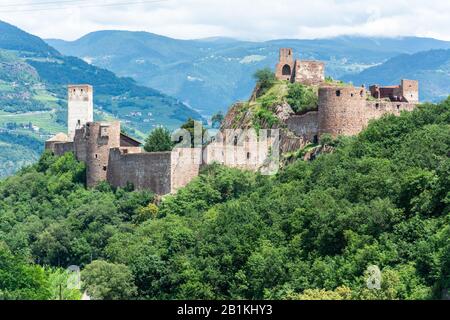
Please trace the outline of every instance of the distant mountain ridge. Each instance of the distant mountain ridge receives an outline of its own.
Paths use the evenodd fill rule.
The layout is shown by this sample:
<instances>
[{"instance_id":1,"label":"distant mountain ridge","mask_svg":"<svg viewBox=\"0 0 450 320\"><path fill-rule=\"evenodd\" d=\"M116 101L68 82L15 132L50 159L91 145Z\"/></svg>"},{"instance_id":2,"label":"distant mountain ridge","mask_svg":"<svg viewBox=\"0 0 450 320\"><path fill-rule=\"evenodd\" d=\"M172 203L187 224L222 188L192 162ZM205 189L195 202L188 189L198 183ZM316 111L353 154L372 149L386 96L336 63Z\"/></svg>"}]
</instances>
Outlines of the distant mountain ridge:
<instances>
[{"instance_id":1,"label":"distant mountain ridge","mask_svg":"<svg viewBox=\"0 0 450 320\"><path fill-rule=\"evenodd\" d=\"M179 40L146 32L112 31L107 30L90 33L75 41L46 40L64 54L77 56L92 64L112 70L119 75L131 77L140 83L160 90L165 93L176 97L197 109L204 115L210 115L219 110L225 111L234 101L247 99L255 83L252 76L257 69L268 67L273 68L278 58L278 48L283 47L292 47L297 58L323 60L326 64L327 75L338 79L351 74L357 74L366 69L380 64L400 54L409 54L434 49L450 49L450 42L427 38L410 37L396 38L370 38L347 36L328 39L306 40L287 39L262 42L251 42L219 37L191 40Z\"/></svg>"},{"instance_id":2,"label":"distant mountain ridge","mask_svg":"<svg viewBox=\"0 0 450 320\"><path fill-rule=\"evenodd\" d=\"M0 20L0 48L8 50L27 51L35 53L41 56L60 56L61 54L56 50L38 37L27 33L16 27Z\"/></svg>"}]
</instances>

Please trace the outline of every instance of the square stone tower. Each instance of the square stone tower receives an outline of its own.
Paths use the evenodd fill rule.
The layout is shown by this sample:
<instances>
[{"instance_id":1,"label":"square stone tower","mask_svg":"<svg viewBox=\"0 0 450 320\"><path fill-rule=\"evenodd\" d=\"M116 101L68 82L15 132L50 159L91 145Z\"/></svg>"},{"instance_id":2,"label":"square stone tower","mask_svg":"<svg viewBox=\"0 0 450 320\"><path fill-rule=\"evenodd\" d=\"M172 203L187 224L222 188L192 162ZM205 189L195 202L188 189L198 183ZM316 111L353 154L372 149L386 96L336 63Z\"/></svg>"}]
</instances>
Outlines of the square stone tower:
<instances>
[{"instance_id":1,"label":"square stone tower","mask_svg":"<svg viewBox=\"0 0 450 320\"><path fill-rule=\"evenodd\" d=\"M280 49L279 58L279 62L276 67L276 78L280 80L287 80L291 82L294 71L295 66L295 62L293 56L293 49L289 48L282 48Z\"/></svg>"},{"instance_id":2,"label":"square stone tower","mask_svg":"<svg viewBox=\"0 0 450 320\"><path fill-rule=\"evenodd\" d=\"M73 141L75 134L76 129L80 128L84 125L89 122L93 122L93 87L89 85L68 85L68 135L69 139Z\"/></svg>"},{"instance_id":3,"label":"square stone tower","mask_svg":"<svg viewBox=\"0 0 450 320\"><path fill-rule=\"evenodd\" d=\"M418 103L419 101L419 82L416 80L409 80L403 79L402 78L400 87L402 92L401 93L402 96L405 101L412 103Z\"/></svg>"}]
</instances>

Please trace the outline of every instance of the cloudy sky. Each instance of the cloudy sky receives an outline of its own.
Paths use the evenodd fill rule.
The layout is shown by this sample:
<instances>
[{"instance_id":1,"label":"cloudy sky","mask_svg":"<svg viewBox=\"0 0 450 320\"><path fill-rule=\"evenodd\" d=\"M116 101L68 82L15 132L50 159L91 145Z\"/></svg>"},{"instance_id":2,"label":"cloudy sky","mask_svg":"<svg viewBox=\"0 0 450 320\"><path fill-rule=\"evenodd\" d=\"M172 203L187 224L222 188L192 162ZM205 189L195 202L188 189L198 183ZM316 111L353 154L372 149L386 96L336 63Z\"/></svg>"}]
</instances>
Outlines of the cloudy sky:
<instances>
[{"instance_id":1,"label":"cloudy sky","mask_svg":"<svg viewBox=\"0 0 450 320\"><path fill-rule=\"evenodd\" d=\"M29 32L45 38L77 39L87 33L98 30L113 29L146 31L182 39L188 39L218 36L224 36L250 40L264 40L280 38L317 38L341 35L400 36L416 35L450 40L450 0L379 0L375 1L345 0L162 0L0 0L0 19L13 24Z\"/></svg>"}]
</instances>

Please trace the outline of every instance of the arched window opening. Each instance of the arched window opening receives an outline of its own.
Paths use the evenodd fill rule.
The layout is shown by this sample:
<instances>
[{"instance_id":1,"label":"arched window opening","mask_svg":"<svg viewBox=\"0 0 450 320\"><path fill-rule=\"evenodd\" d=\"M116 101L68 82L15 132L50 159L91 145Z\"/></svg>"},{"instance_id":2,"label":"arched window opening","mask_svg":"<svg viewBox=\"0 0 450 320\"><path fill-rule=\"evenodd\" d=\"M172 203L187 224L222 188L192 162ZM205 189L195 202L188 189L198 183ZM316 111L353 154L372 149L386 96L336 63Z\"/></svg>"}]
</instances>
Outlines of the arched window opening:
<instances>
[{"instance_id":1,"label":"arched window opening","mask_svg":"<svg viewBox=\"0 0 450 320\"><path fill-rule=\"evenodd\" d=\"M283 66L282 71L282 75L285 76L290 76L291 74L291 68L290 66L286 64L286 65Z\"/></svg>"}]
</instances>

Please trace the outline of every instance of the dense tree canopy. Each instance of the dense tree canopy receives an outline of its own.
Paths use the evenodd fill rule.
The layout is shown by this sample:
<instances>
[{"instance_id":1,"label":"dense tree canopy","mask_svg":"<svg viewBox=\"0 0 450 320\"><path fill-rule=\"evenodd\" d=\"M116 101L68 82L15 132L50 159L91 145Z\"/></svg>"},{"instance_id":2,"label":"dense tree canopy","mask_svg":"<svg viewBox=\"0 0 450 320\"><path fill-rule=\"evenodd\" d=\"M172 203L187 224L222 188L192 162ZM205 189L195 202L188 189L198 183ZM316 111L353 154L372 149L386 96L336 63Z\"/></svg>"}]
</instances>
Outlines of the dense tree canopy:
<instances>
[{"instance_id":1,"label":"dense tree canopy","mask_svg":"<svg viewBox=\"0 0 450 320\"><path fill-rule=\"evenodd\" d=\"M255 72L254 77L256 79L258 88L258 96L260 96L264 94L267 90L271 88L276 81L276 77L272 70L268 68L264 68L266 69L262 69Z\"/></svg>"},{"instance_id":2,"label":"dense tree canopy","mask_svg":"<svg viewBox=\"0 0 450 320\"><path fill-rule=\"evenodd\" d=\"M161 203L155 202L151 194L120 189L114 190L105 183L87 191L84 186L84 167L69 154L61 158L44 155L38 164L0 183L0 240L3 244L0 259L0 287L4 296L31 298L52 296L46 290L42 267L66 267L73 264L81 266L86 278L85 288L98 287L98 298L177 299L241 299L423 299L440 298L443 291L450 288L450 99L438 105L427 104L410 113L403 113L400 117L386 116L374 122L357 137L336 139L334 153L322 155L312 162L297 161L270 177L214 165L204 169L201 175L175 195L165 197ZM381 272L380 291L367 287L369 266L377 266ZM24 269L16 266L14 258L23 261ZM31 276L17 278L17 272L26 273ZM17 284L10 279L27 279Z\"/></svg>"},{"instance_id":3,"label":"dense tree canopy","mask_svg":"<svg viewBox=\"0 0 450 320\"><path fill-rule=\"evenodd\" d=\"M171 151L174 145L171 138L171 135L168 129L161 127L155 129L150 133L145 142L144 150L148 152L162 152Z\"/></svg>"}]
</instances>

